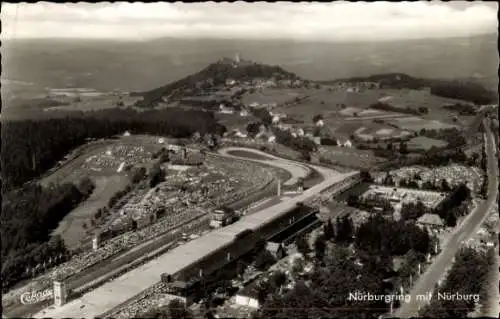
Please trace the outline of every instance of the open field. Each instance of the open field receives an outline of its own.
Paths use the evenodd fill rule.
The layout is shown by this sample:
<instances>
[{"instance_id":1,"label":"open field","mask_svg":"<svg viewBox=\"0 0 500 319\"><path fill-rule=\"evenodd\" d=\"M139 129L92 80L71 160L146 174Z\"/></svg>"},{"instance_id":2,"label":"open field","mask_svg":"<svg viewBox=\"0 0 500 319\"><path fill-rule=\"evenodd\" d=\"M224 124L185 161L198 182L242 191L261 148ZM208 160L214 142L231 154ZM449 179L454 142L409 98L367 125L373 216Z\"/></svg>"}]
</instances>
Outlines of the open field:
<instances>
[{"instance_id":1,"label":"open field","mask_svg":"<svg viewBox=\"0 0 500 319\"><path fill-rule=\"evenodd\" d=\"M388 120L388 124L389 123L401 129L411 131L418 132L422 129L431 130L435 130L451 128L456 127L455 125L444 123L440 121L436 120L427 120L417 117L409 117L399 118Z\"/></svg>"},{"instance_id":2,"label":"open field","mask_svg":"<svg viewBox=\"0 0 500 319\"><path fill-rule=\"evenodd\" d=\"M372 152L367 150L360 150L353 148L348 148L333 146L321 146L318 152L320 160L325 162L341 166L362 169L368 169L379 163L384 161L384 159L374 156Z\"/></svg>"},{"instance_id":3,"label":"open field","mask_svg":"<svg viewBox=\"0 0 500 319\"><path fill-rule=\"evenodd\" d=\"M88 237L86 233L86 229L91 227L89 222L94 213L99 209L105 207L108 203L109 199L117 192L123 190L129 183L127 176L117 176L103 177L98 177L94 179L96 186L91 196L84 202L75 209L62 220L52 234L60 234L64 240L66 246L70 249L74 249L78 247L81 241Z\"/></svg>"},{"instance_id":4,"label":"open field","mask_svg":"<svg viewBox=\"0 0 500 319\"><path fill-rule=\"evenodd\" d=\"M386 124L376 123L370 120L362 120L360 119L356 121L344 122L339 122L332 124L332 128L334 132L334 135L338 135L347 137L353 135L362 140L370 140L376 137L377 139L381 140L393 138L399 138L407 136L412 133Z\"/></svg>"},{"instance_id":5,"label":"open field","mask_svg":"<svg viewBox=\"0 0 500 319\"><path fill-rule=\"evenodd\" d=\"M273 159L265 155L258 153L251 152L244 150L231 150L233 151L228 151L227 154L239 157L252 159L261 160L268 160Z\"/></svg>"},{"instance_id":6,"label":"open field","mask_svg":"<svg viewBox=\"0 0 500 319\"><path fill-rule=\"evenodd\" d=\"M240 116L238 111L233 114L221 114L217 113L216 116L218 122L226 127L228 132L230 132L235 129L239 129L242 133L246 132L246 128L248 123L255 122L259 122L259 119L249 114L248 116Z\"/></svg>"},{"instance_id":7,"label":"open field","mask_svg":"<svg viewBox=\"0 0 500 319\"><path fill-rule=\"evenodd\" d=\"M448 143L442 140L434 139L423 136L418 136L420 137L415 137L411 139L408 143L408 148L411 150L415 149L420 150L428 150L433 147L441 148L445 147Z\"/></svg>"},{"instance_id":8,"label":"open field","mask_svg":"<svg viewBox=\"0 0 500 319\"><path fill-rule=\"evenodd\" d=\"M242 100L245 105L249 105L253 103L266 104L274 103L281 104L289 101L293 101L297 97L301 98L309 94L307 89L300 88L302 89L287 88L283 89L271 88L267 88L248 94L244 95Z\"/></svg>"}]
</instances>

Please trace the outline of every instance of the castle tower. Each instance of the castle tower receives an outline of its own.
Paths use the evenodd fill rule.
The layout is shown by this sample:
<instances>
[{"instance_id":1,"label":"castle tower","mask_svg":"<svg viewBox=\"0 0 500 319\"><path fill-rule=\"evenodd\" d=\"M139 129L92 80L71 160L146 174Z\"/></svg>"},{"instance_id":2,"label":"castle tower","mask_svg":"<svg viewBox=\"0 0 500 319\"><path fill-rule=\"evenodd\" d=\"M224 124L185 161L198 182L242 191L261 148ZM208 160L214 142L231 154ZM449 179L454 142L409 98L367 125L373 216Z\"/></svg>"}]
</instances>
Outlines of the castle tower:
<instances>
[{"instance_id":1,"label":"castle tower","mask_svg":"<svg viewBox=\"0 0 500 319\"><path fill-rule=\"evenodd\" d=\"M62 281L55 281L53 282L54 286L54 305L58 307L60 307L66 303L67 299L67 295L66 286L64 282Z\"/></svg>"},{"instance_id":2,"label":"castle tower","mask_svg":"<svg viewBox=\"0 0 500 319\"><path fill-rule=\"evenodd\" d=\"M277 184L277 196L280 197L281 195L281 180L278 179Z\"/></svg>"}]
</instances>

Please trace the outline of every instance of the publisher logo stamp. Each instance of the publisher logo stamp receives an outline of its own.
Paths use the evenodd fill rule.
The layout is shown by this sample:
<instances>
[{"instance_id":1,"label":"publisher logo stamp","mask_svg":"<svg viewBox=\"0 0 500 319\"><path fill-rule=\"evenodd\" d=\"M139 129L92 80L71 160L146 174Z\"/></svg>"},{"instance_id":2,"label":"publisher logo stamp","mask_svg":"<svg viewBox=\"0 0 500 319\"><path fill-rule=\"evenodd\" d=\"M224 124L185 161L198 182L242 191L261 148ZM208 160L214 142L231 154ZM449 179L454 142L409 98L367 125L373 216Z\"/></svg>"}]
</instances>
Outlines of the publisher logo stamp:
<instances>
[{"instance_id":1,"label":"publisher logo stamp","mask_svg":"<svg viewBox=\"0 0 500 319\"><path fill-rule=\"evenodd\" d=\"M48 290L40 291L26 292L21 295L20 298L21 303L25 305L31 304L35 304L45 300L47 300L53 297L53 293L51 289L46 289Z\"/></svg>"}]
</instances>

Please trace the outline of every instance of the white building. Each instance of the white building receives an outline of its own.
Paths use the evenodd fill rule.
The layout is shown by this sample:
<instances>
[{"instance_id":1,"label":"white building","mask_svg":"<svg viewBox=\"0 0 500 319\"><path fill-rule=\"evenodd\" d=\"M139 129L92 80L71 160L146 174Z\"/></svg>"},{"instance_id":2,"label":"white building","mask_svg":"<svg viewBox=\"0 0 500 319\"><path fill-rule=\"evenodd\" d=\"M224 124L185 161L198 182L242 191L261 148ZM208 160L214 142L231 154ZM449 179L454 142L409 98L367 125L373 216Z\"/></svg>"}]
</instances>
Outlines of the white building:
<instances>
[{"instance_id":1,"label":"white building","mask_svg":"<svg viewBox=\"0 0 500 319\"><path fill-rule=\"evenodd\" d=\"M352 143L349 139L345 139L339 138L337 140L337 145L341 147L343 147L352 148L353 144Z\"/></svg>"}]
</instances>

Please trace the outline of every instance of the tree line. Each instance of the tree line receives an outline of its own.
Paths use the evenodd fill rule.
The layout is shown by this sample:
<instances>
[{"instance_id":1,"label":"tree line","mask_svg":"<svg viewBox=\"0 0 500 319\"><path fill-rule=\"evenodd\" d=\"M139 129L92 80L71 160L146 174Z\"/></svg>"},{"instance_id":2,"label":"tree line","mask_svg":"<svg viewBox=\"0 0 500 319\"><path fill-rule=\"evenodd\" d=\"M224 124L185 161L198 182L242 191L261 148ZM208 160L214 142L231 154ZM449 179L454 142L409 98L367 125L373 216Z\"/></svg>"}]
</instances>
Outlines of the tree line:
<instances>
[{"instance_id":1,"label":"tree line","mask_svg":"<svg viewBox=\"0 0 500 319\"><path fill-rule=\"evenodd\" d=\"M458 293L461 295L478 295L482 297L488 294L483 292L484 287L488 280L487 276L489 271L493 266L495 258L495 252L491 249L486 252L481 252L471 248L462 248L456 256L456 260L449 273L442 287L437 287L433 294L432 300L430 305L423 309L422 315L426 317L443 318L464 318L468 317L469 313L475 310L477 305L473 299L465 300L448 300L438 299L437 293ZM484 305L485 301L480 299L479 302Z\"/></svg>"},{"instance_id":2,"label":"tree line","mask_svg":"<svg viewBox=\"0 0 500 319\"><path fill-rule=\"evenodd\" d=\"M68 258L69 254L63 242L59 236L50 236L52 230L56 228L61 219L80 203L88 198L94 189L94 184L90 179L86 178L76 184L63 184L44 187L32 182L20 189L4 194L3 199L1 217L2 253L3 263L1 275L3 289L7 289L24 278L29 278L48 268L64 261Z\"/></svg>"}]
</instances>

